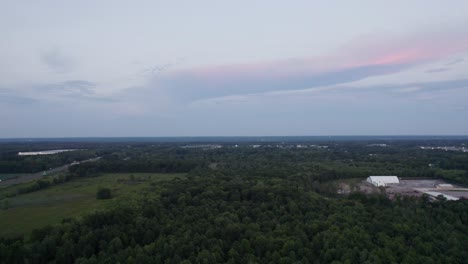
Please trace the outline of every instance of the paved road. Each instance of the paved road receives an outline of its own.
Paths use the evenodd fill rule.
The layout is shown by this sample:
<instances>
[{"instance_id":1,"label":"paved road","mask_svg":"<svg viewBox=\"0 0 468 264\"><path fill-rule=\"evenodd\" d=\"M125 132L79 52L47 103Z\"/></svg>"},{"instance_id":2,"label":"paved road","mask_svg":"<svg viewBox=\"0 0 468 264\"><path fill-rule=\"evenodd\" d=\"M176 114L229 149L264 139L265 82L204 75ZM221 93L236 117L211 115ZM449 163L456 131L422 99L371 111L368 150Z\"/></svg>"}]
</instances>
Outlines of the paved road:
<instances>
[{"instance_id":1,"label":"paved road","mask_svg":"<svg viewBox=\"0 0 468 264\"><path fill-rule=\"evenodd\" d=\"M0 188L2 188L17 184L23 183L43 178L43 172L37 172L39 173L27 174L22 174L16 178L7 179L0 182ZM62 166L51 169L47 171L47 175L51 175L66 171L68 170L69 166L71 166L74 164L68 164L63 166ZM100 159L100 157L96 157L98 158L94 158L82 161L80 163L92 162L96 161Z\"/></svg>"}]
</instances>

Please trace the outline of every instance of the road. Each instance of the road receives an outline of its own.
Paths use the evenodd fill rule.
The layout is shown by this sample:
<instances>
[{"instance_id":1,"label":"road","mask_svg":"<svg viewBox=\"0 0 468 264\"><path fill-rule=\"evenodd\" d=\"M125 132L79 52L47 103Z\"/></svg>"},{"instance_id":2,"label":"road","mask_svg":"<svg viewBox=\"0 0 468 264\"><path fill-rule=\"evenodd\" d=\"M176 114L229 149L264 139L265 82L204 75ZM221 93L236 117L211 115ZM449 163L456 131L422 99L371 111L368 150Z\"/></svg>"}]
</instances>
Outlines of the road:
<instances>
[{"instance_id":1,"label":"road","mask_svg":"<svg viewBox=\"0 0 468 264\"><path fill-rule=\"evenodd\" d=\"M1 181L0 184L0 188L8 187L9 186L27 182L43 178L43 172L37 172L39 173L25 174L21 174L21 176ZM70 164L69 164L54 168L47 171L47 176L51 175L66 171L68 170L69 166L75 165L72 163ZM98 160L102 157L97 157L95 158L94 158L82 161L79 163L93 162Z\"/></svg>"}]
</instances>

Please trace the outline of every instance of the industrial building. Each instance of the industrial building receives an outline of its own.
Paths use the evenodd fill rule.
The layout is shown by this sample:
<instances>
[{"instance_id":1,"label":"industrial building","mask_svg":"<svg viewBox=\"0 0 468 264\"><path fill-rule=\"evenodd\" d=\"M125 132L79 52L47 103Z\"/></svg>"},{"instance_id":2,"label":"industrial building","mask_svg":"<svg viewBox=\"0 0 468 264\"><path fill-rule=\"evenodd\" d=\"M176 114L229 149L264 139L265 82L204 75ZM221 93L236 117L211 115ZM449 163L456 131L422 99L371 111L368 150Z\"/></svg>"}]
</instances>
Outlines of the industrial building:
<instances>
[{"instance_id":1,"label":"industrial building","mask_svg":"<svg viewBox=\"0 0 468 264\"><path fill-rule=\"evenodd\" d=\"M383 186L384 187L388 185L389 184L399 184L400 182L398 177L396 176L370 176L367 178L367 182L374 185L375 186L379 187Z\"/></svg>"},{"instance_id":2,"label":"industrial building","mask_svg":"<svg viewBox=\"0 0 468 264\"><path fill-rule=\"evenodd\" d=\"M46 150L42 151L26 152L18 152L18 155L21 156L28 156L45 155L51 155L63 152L75 151L79 149L61 149L59 150Z\"/></svg>"}]
</instances>

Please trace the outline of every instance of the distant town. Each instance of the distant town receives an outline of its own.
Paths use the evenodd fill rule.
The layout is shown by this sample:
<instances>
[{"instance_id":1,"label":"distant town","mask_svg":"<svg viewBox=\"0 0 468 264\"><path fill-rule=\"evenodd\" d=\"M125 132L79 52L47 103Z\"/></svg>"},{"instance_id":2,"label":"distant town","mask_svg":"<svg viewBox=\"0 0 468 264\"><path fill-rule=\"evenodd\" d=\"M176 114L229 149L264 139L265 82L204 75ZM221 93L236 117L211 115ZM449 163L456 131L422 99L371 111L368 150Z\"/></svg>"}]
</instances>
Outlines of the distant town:
<instances>
[{"instance_id":1,"label":"distant town","mask_svg":"<svg viewBox=\"0 0 468 264\"><path fill-rule=\"evenodd\" d=\"M468 152L468 148L467 148L464 146L459 147L455 146L435 146L437 147L429 146L420 146L421 149L430 150L438 150L453 151Z\"/></svg>"}]
</instances>

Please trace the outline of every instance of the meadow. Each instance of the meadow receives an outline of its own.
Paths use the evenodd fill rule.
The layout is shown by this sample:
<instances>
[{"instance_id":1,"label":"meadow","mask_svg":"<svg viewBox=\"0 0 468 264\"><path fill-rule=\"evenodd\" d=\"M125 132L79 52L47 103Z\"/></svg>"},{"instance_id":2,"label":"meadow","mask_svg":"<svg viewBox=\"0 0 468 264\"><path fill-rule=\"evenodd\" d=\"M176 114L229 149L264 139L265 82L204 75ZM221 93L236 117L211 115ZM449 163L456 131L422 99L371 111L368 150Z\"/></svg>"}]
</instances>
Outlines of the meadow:
<instances>
[{"instance_id":1,"label":"meadow","mask_svg":"<svg viewBox=\"0 0 468 264\"><path fill-rule=\"evenodd\" d=\"M60 223L65 219L78 218L96 211L110 209L134 200L130 199L146 189L158 190L158 182L167 181L178 177L183 178L185 174L143 173L112 173L110 174L102 174L96 177L79 178L41 190L29 193L18 195L0 200L0 204L3 208L0 212L0 236L10 237L21 235L28 235L32 230L49 225L54 225ZM111 189L112 199L96 200L96 192L100 187ZM15 192L15 190L31 183L5 188L0 190L0 197L5 196L5 194Z\"/></svg>"}]
</instances>

